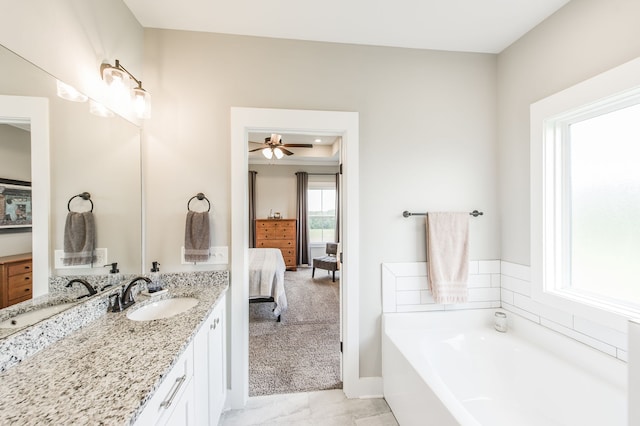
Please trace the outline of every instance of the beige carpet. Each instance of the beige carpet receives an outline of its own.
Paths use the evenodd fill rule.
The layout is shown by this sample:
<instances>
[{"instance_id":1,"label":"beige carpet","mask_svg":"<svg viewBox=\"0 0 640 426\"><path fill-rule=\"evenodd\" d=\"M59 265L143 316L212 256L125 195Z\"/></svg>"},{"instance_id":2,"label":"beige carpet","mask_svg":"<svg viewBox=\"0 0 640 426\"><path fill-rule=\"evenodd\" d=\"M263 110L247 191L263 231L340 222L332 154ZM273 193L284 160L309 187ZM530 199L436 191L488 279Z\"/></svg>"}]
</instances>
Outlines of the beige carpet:
<instances>
[{"instance_id":1,"label":"beige carpet","mask_svg":"<svg viewBox=\"0 0 640 426\"><path fill-rule=\"evenodd\" d=\"M277 323L272 312L273 303L250 304L249 343L249 395L254 396L342 388L340 373L339 328L339 276L334 284L324 270L316 270L316 279L311 279L311 268L298 268L298 271L286 271L285 276L285 289L288 301L288 310L283 313L281 322Z\"/></svg>"}]
</instances>

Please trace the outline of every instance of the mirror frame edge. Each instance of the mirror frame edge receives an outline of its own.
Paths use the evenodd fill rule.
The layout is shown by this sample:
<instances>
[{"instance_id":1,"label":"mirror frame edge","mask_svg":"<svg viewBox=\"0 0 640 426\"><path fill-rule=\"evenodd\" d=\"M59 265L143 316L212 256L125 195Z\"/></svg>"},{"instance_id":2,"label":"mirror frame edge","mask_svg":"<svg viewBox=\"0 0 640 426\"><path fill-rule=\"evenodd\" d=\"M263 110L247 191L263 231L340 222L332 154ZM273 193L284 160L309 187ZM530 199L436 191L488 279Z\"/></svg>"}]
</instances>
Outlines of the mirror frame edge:
<instances>
[{"instance_id":1,"label":"mirror frame edge","mask_svg":"<svg viewBox=\"0 0 640 426\"><path fill-rule=\"evenodd\" d=\"M32 211L32 230L33 294L34 298L48 293L48 280L50 272L49 244L50 193L49 114L49 99L42 97L14 96L0 95L0 118L10 120L29 120L31 128L31 166L32 204L43 206ZM37 244L41 241L45 244Z\"/></svg>"}]
</instances>

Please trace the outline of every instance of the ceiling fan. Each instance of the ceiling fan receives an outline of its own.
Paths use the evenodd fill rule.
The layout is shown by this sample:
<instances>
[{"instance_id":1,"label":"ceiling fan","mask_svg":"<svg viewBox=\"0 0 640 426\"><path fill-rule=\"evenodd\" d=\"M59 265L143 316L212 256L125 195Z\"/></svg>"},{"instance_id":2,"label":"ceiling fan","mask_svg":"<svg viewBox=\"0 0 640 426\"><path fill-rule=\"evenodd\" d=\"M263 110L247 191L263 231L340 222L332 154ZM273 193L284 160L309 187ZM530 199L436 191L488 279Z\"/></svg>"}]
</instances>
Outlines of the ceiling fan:
<instances>
[{"instance_id":1,"label":"ceiling fan","mask_svg":"<svg viewBox=\"0 0 640 426\"><path fill-rule=\"evenodd\" d=\"M281 139L282 135L277 134L273 134L269 137L265 138L265 142L263 143L263 147L253 149L248 152L262 151L263 155L268 159L272 159L275 154L276 159L281 159L285 155L291 156L294 153L284 148L286 147L303 148L313 148L313 144L283 144Z\"/></svg>"}]
</instances>

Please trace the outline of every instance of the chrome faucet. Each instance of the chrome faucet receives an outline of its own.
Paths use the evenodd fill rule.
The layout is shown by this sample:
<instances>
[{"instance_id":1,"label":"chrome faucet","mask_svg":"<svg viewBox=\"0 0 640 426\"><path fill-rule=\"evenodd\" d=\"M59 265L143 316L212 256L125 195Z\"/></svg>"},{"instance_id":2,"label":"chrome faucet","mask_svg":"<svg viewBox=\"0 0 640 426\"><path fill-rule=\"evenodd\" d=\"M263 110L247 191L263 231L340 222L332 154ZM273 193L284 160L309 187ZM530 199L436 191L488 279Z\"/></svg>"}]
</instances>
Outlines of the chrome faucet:
<instances>
[{"instance_id":1,"label":"chrome faucet","mask_svg":"<svg viewBox=\"0 0 640 426\"><path fill-rule=\"evenodd\" d=\"M132 292L133 287L137 282L141 280L151 283L150 279L146 277L139 276L130 281L126 286L122 292L121 297L117 294L110 296L110 300L112 296L119 296L119 300L114 300L111 304L111 308L112 312L118 312L123 310L134 304L135 302ZM115 298L118 299L118 297Z\"/></svg>"},{"instance_id":2,"label":"chrome faucet","mask_svg":"<svg viewBox=\"0 0 640 426\"><path fill-rule=\"evenodd\" d=\"M85 280L80 278L76 278L71 280L66 284L66 287L71 287L73 283L77 282L83 284L86 288L88 290L89 294L79 296L78 299L96 294L97 292L95 288Z\"/></svg>"}]
</instances>

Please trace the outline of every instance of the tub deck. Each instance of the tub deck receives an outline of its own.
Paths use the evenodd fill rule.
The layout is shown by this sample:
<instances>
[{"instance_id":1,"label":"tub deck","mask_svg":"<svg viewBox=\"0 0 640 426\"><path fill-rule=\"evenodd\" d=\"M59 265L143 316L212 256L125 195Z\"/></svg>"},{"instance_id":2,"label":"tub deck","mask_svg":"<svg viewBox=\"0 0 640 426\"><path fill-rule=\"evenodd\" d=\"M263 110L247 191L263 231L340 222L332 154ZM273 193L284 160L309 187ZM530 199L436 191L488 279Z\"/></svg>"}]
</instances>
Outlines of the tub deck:
<instances>
[{"instance_id":1,"label":"tub deck","mask_svg":"<svg viewBox=\"0 0 640 426\"><path fill-rule=\"evenodd\" d=\"M400 314L385 314L383 322L383 368L384 394L400 424L469 425L569 426L598 425L622 426L627 424L626 379L626 364L569 338L509 313L509 333L499 333L492 328L495 309L485 310Z\"/></svg>"}]
</instances>

